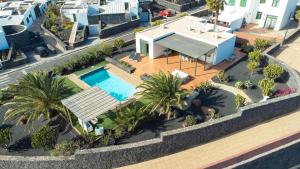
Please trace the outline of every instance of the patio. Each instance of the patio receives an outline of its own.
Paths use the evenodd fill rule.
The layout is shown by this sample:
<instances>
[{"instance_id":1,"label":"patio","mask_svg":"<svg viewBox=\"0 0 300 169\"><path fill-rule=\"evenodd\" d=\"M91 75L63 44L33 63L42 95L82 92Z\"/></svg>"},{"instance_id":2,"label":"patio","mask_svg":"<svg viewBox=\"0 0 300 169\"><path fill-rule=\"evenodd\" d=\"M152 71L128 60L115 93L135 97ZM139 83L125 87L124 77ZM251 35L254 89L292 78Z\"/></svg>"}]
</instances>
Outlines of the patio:
<instances>
[{"instance_id":1,"label":"patio","mask_svg":"<svg viewBox=\"0 0 300 169\"><path fill-rule=\"evenodd\" d=\"M181 71L185 72L191 76L191 80L186 83L182 87L186 89L191 89L196 87L202 82L209 80L214 76L220 71L225 69L234 63L242 57L246 55L238 50L235 51L236 58L232 61L224 61L219 64L212 67L204 71L205 62L199 61L197 63L196 76L195 74L196 62L192 62L185 60L181 60ZM130 64L136 68L136 69L133 75L139 77L145 73L150 75L158 73L160 71L166 72L171 72L176 69L180 70L180 61L178 53L173 53L168 56L168 64L166 56L161 56L155 59L151 59L147 56L143 56L139 62L131 60L127 57L125 57L121 60L126 62Z\"/></svg>"}]
</instances>

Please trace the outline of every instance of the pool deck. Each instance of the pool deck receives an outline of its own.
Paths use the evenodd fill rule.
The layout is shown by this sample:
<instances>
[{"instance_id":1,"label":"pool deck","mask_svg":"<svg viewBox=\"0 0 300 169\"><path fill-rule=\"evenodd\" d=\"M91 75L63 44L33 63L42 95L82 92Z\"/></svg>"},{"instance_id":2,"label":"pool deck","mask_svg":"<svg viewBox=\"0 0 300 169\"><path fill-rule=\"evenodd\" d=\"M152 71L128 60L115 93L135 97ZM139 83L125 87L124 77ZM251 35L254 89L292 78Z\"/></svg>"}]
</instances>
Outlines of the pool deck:
<instances>
[{"instance_id":1,"label":"pool deck","mask_svg":"<svg viewBox=\"0 0 300 169\"><path fill-rule=\"evenodd\" d=\"M142 83L142 80L141 80L135 76L131 75L131 74L124 71L111 64L107 64L105 67L106 71L107 70L114 75L119 77L135 87L136 87ZM90 86L80 79L80 76L77 75L73 73L69 75L67 75L67 78L74 82L76 84L83 89L89 89L90 87Z\"/></svg>"}]
</instances>

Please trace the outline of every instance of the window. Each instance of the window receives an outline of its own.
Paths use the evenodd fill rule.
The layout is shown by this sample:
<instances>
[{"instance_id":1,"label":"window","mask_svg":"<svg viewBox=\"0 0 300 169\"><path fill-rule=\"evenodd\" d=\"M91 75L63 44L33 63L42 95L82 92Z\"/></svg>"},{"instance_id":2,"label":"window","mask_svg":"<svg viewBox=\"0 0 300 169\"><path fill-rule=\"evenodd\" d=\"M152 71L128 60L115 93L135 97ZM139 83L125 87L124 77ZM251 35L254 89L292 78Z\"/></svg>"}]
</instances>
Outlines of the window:
<instances>
[{"instance_id":1,"label":"window","mask_svg":"<svg viewBox=\"0 0 300 169\"><path fill-rule=\"evenodd\" d=\"M257 12L256 17L257 20L260 20L262 16L262 12Z\"/></svg>"},{"instance_id":2,"label":"window","mask_svg":"<svg viewBox=\"0 0 300 169\"><path fill-rule=\"evenodd\" d=\"M27 16L26 21L28 24L29 22L29 18Z\"/></svg>"},{"instance_id":3,"label":"window","mask_svg":"<svg viewBox=\"0 0 300 169\"><path fill-rule=\"evenodd\" d=\"M229 0L228 3L229 6L234 6L235 4L235 0Z\"/></svg>"},{"instance_id":4,"label":"window","mask_svg":"<svg viewBox=\"0 0 300 169\"><path fill-rule=\"evenodd\" d=\"M266 0L260 0L260 4L265 4Z\"/></svg>"},{"instance_id":5,"label":"window","mask_svg":"<svg viewBox=\"0 0 300 169\"><path fill-rule=\"evenodd\" d=\"M242 7L246 7L247 1L248 0L240 0L240 6Z\"/></svg>"},{"instance_id":6,"label":"window","mask_svg":"<svg viewBox=\"0 0 300 169\"><path fill-rule=\"evenodd\" d=\"M280 0L273 0L272 5L272 7L278 7L279 5Z\"/></svg>"}]
</instances>

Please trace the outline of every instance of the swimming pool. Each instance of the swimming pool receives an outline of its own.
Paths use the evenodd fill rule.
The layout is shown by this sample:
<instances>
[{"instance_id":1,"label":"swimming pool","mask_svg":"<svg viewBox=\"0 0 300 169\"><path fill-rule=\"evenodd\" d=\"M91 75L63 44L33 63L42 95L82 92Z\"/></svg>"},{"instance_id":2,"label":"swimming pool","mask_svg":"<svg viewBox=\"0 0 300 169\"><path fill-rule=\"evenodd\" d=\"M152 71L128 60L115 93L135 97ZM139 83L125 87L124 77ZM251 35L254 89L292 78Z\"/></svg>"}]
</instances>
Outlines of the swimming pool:
<instances>
[{"instance_id":1,"label":"swimming pool","mask_svg":"<svg viewBox=\"0 0 300 169\"><path fill-rule=\"evenodd\" d=\"M90 86L97 86L115 98L120 101L124 101L125 100L129 97L133 95L135 91L135 87L132 85L126 82L122 79L117 76L113 75L103 68L101 68L86 74L80 77L80 79Z\"/></svg>"}]
</instances>

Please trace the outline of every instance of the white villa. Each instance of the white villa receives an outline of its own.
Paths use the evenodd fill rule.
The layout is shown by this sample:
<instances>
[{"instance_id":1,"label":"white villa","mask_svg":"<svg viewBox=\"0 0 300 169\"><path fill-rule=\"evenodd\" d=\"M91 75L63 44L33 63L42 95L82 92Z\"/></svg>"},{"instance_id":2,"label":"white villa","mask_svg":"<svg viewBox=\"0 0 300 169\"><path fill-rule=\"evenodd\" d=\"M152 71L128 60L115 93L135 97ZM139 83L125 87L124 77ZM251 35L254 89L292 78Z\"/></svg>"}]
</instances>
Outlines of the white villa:
<instances>
[{"instance_id":1,"label":"white villa","mask_svg":"<svg viewBox=\"0 0 300 169\"><path fill-rule=\"evenodd\" d=\"M219 21L227 23L232 29L239 29L242 25L243 22L250 23L258 24L259 27L264 28L278 30L282 29L289 24L290 18L294 15L298 0L226 0L227 4L224 10L219 17Z\"/></svg>"},{"instance_id":2,"label":"white villa","mask_svg":"<svg viewBox=\"0 0 300 169\"><path fill-rule=\"evenodd\" d=\"M152 60L160 56L165 55L166 51L172 50L178 52L180 55L180 57L193 59L200 60L212 65L216 65L226 59L230 59L234 55L236 36L230 32L232 32L232 29L221 26L217 26L216 29L218 31L213 31L214 25L209 23L204 19L191 16L187 16L182 18L166 23L156 27L151 28L141 32L136 33L136 52L141 54L148 55Z\"/></svg>"}]
</instances>

